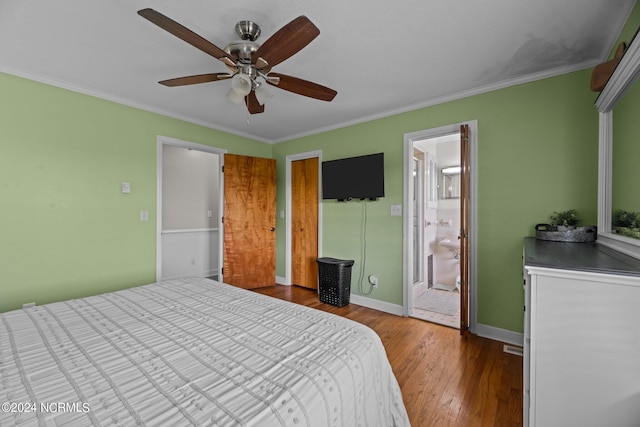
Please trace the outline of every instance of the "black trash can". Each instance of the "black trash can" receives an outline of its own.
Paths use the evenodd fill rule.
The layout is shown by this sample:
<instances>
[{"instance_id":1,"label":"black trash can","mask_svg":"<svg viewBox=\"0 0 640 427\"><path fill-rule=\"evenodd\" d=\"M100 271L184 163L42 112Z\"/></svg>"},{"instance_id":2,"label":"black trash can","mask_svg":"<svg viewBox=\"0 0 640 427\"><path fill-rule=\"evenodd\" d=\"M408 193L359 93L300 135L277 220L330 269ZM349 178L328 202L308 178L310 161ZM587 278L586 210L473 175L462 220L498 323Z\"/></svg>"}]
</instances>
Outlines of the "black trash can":
<instances>
[{"instance_id":1,"label":"black trash can","mask_svg":"<svg viewBox=\"0 0 640 427\"><path fill-rule=\"evenodd\" d=\"M318 265L319 279L319 298L321 302L330 304L339 307L341 307L349 304L350 298L351 269L355 261L351 260L345 260L325 257L315 259Z\"/></svg>"}]
</instances>

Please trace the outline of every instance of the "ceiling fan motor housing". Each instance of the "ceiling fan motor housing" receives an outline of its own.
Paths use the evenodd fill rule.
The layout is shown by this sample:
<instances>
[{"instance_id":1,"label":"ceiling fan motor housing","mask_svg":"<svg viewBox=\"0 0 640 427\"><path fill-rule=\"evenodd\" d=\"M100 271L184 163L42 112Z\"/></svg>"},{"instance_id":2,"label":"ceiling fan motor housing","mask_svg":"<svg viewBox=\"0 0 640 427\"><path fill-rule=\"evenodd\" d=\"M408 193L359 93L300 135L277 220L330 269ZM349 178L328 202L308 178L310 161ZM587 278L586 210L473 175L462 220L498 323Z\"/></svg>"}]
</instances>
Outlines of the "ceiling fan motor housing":
<instances>
[{"instance_id":1,"label":"ceiling fan motor housing","mask_svg":"<svg viewBox=\"0 0 640 427\"><path fill-rule=\"evenodd\" d=\"M261 32L260 27L254 22L247 20L237 22L235 29L241 40L233 42L226 46L224 50L227 53L237 58L241 62L246 64L251 63L252 56L257 51L260 45L254 41L258 38Z\"/></svg>"},{"instance_id":2,"label":"ceiling fan motor housing","mask_svg":"<svg viewBox=\"0 0 640 427\"><path fill-rule=\"evenodd\" d=\"M242 40L246 40L253 41L257 40L261 33L261 29L255 22L248 20L242 20L237 23L235 27L236 32Z\"/></svg>"},{"instance_id":3,"label":"ceiling fan motor housing","mask_svg":"<svg viewBox=\"0 0 640 427\"><path fill-rule=\"evenodd\" d=\"M250 63L253 54L257 51L260 45L254 42L242 40L240 41L232 42L224 48L225 52L235 57L239 60L244 63Z\"/></svg>"}]
</instances>

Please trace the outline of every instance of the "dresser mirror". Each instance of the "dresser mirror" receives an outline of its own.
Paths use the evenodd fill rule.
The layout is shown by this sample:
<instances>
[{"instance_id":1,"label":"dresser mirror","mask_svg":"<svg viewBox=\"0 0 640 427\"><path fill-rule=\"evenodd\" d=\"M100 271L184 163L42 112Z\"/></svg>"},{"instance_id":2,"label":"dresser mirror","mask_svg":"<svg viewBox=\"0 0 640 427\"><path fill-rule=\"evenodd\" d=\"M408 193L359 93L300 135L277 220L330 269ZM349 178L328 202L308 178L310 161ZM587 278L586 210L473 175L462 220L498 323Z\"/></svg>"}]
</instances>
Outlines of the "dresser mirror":
<instances>
[{"instance_id":1,"label":"dresser mirror","mask_svg":"<svg viewBox=\"0 0 640 427\"><path fill-rule=\"evenodd\" d=\"M599 181L598 204L598 242L611 247L640 259L640 130L634 125L640 113L640 83L636 83L640 74L640 38L635 36L622 59L596 102L599 113Z\"/></svg>"}]
</instances>

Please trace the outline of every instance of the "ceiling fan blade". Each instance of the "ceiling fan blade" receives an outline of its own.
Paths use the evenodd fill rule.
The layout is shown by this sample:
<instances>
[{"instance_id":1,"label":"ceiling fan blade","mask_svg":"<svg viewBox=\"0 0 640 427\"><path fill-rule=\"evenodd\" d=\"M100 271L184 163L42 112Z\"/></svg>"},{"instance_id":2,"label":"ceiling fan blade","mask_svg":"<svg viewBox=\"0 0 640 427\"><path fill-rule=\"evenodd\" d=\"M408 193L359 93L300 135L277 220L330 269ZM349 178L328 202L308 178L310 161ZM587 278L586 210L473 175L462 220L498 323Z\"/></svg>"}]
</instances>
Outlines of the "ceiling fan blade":
<instances>
[{"instance_id":1,"label":"ceiling fan blade","mask_svg":"<svg viewBox=\"0 0 640 427\"><path fill-rule=\"evenodd\" d=\"M235 66L235 59L231 56L215 45L192 31L173 20L151 8L138 10L138 14L153 23L177 37L228 65Z\"/></svg>"},{"instance_id":2,"label":"ceiling fan blade","mask_svg":"<svg viewBox=\"0 0 640 427\"><path fill-rule=\"evenodd\" d=\"M264 109L264 105L261 105L258 101L254 91L252 90L245 98L245 100L248 110L250 114L256 114L263 113L265 108Z\"/></svg>"},{"instance_id":3,"label":"ceiling fan blade","mask_svg":"<svg viewBox=\"0 0 640 427\"><path fill-rule=\"evenodd\" d=\"M308 81L294 77L277 73L271 73L267 76L270 78L274 77L280 80L276 83L277 79L266 79L267 83L276 87L301 95L325 101L332 101L337 93L336 91L327 87Z\"/></svg>"},{"instance_id":4,"label":"ceiling fan blade","mask_svg":"<svg viewBox=\"0 0 640 427\"><path fill-rule=\"evenodd\" d=\"M320 31L306 16L299 16L284 26L263 43L253 56L255 65L259 58L261 58L268 63L269 69L282 62L292 56L303 48L319 35Z\"/></svg>"},{"instance_id":5,"label":"ceiling fan blade","mask_svg":"<svg viewBox=\"0 0 640 427\"><path fill-rule=\"evenodd\" d=\"M159 82L160 84L171 87L203 83L216 81L228 79L232 77L232 75L228 73L210 73L208 74L203 74L176 78L164 80Z\"/></svg>"}]
</instances>

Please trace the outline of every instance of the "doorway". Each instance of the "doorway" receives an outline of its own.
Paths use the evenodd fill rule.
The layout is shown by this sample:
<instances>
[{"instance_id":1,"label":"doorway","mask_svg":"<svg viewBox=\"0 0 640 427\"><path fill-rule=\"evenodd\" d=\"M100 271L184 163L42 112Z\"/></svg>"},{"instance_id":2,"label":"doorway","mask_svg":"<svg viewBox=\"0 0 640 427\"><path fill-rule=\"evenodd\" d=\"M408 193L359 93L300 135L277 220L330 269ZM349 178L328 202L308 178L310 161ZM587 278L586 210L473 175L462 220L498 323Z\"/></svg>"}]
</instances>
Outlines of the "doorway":
<instances>
[{"instance_id":1,"label":"doorway","mask_svg":"<svg viewBox=\"0 0 640 427\"><path fill-rule=\"evenodd\" d=\"M475 329L476 319L476 221L477 120L406 134L404 138L404 195L405 201L404 236L404 314L461 329L461 333ZM469 163L465 163L465 173L461 173L462 140L468 141L469 150L463 150ZM461 250L468 247L468 252L464 255ZM464 262L468 269L461 268Z\"/></svg>"},{"instance_id":2,"label":"doorway","mask_svg":"<svg viewBox=\"0 0 640 427\"><path fill-rule=\"evenodd\" d=\"M157 182L156 281L187 276L215 277L219 275L219 268L222 264L222 253L221 222L223 197L221 167L226 150L158 135L157 144Z\"/></svg>"},{"instance_id":3,"label":"doorway","mask_svg":"<svg viewBox=\"0 0 640 427\"><path fill-rule=\"evenodd\" d=\"M413 308L412 317L456 328L460 328L460 256L458 234L461 227L459 174L446 172L460 167L460 131L451 134L425 139L417 139L413 141L413 218L413 288L412 292Z\"/></svg>"}]
</instances>

